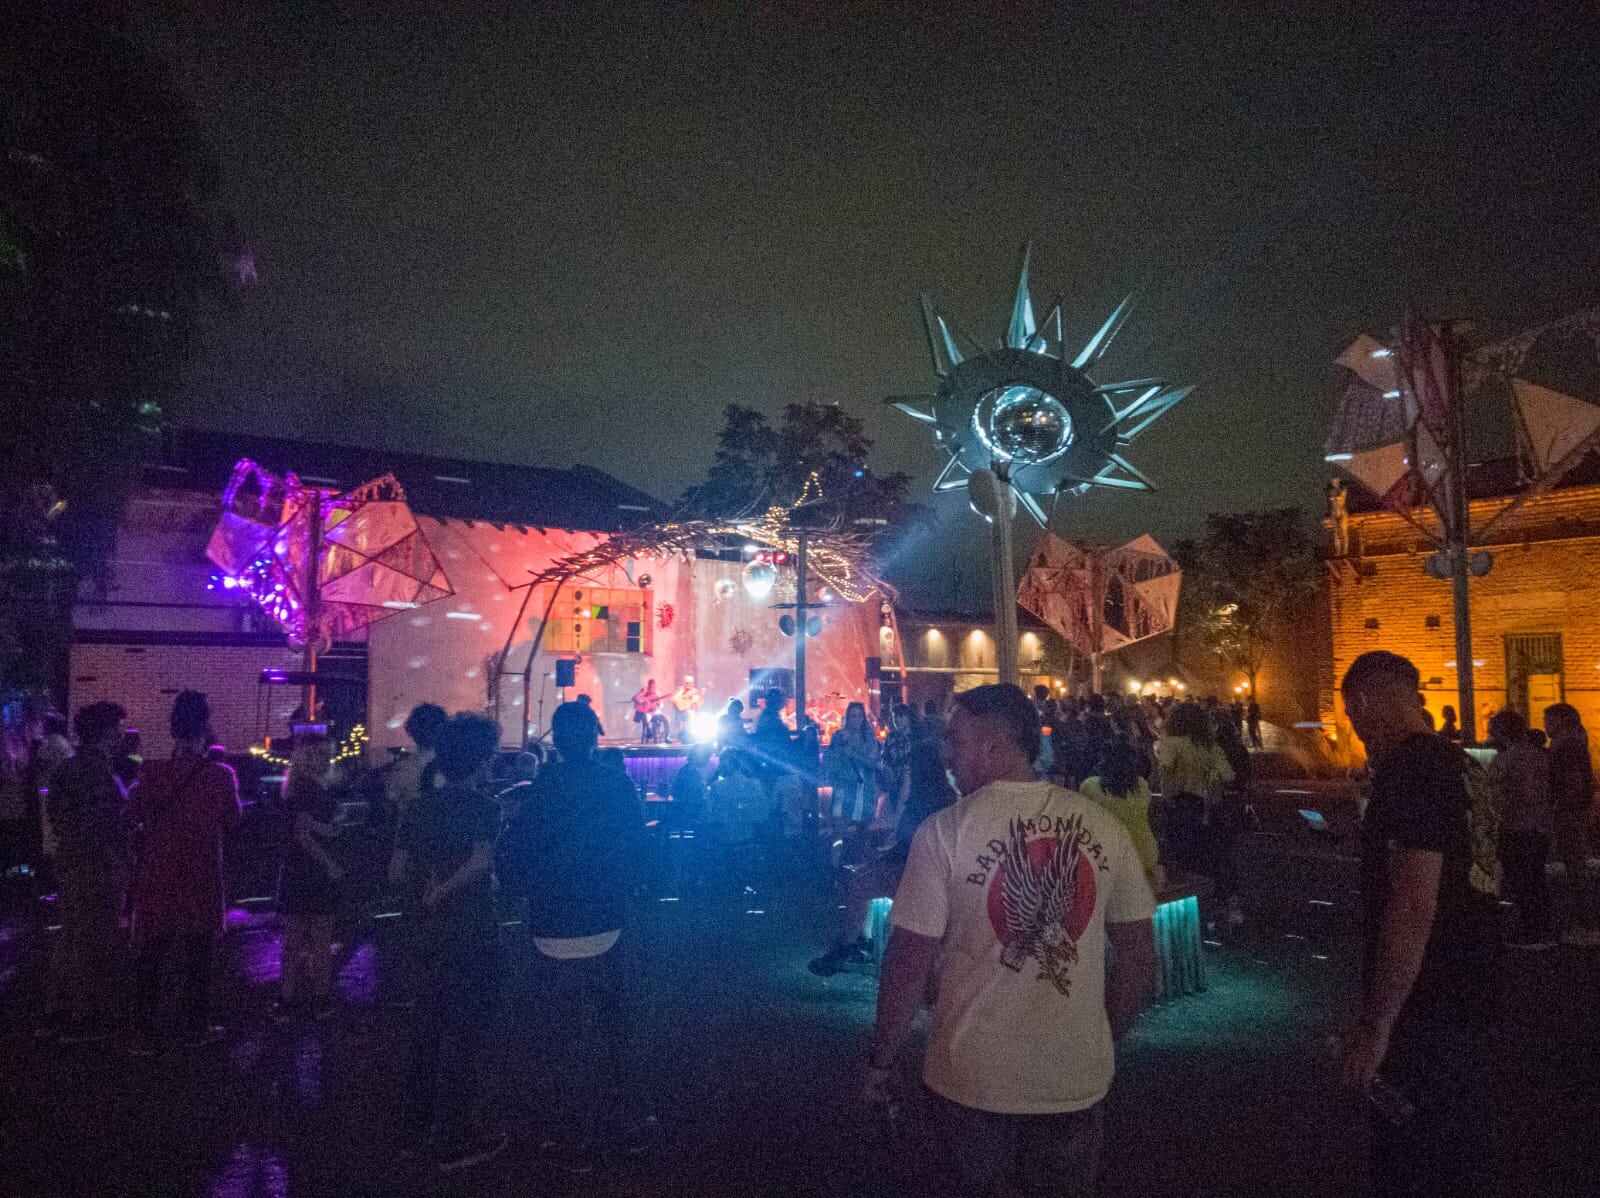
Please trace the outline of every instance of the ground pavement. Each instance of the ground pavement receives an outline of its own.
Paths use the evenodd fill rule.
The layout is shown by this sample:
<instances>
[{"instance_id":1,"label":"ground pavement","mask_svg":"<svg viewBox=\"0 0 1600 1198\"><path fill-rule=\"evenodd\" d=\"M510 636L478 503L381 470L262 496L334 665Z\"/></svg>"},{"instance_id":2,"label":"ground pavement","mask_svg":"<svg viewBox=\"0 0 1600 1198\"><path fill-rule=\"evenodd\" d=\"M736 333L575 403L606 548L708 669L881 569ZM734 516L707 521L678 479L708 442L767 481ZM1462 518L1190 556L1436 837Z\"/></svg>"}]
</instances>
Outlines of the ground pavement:
<instances>
[{"instance_id":1,"label":"ground pavement","mask_svg":"<svg viewBox=\"0 0 1600 1198\"><path fill-rule=\"evenodd\" d=\"M812 873L710 897L666 892L642 904L647 986L641 1010L645 1050L636 1082L658 1110L662 1132L650 1156L606 1161L595 1174L577 1179L544 1163L537 1146L559 1123L551 1064L581 1078L568 1029L549 1029L515 971L491 1058L486 1107L514 1136L504 1157L446 1182L400 1161L395 1116L409 1015L375 1005L371 948L358 946L341 973L344 1009L332 1022L275 1027L266 1016L276 974L277 934L270 918L241 919L229 939L229 976L219 995L228 1041L217 1049L136 1061L109 1047L66 1049L33 1043L35 958L23 928L5 929L0 1020L0 1195L193 1195L226 1197L594 1194L747 1195L922 1195L936 1192L938 1148L927 1132L913 1086L894 1128L866 1115L852 1100L856 1068L873 1013L874 979L856 974L818 980L804 970L831 916L831 899ZM1253 843L1247 877L1252 921L1234 942L1207 947L1210 990L1151 1011L1120 1050L1119 1075L1110 1102L1103 1192L1110 1195L1360 1194L1361 1113L1329 1090L1319 1043L1339 1025L1354 967L1352 868L1339 847L1295 835L1292 819ZM1481 1194L1594 1194L1588 1169L1600 1030L1600 954L1561 949L1519 957L1503 1040L1500 1099L1511 1144L1504 1174L1485 1178Z\"/></svg>"}]
</instances>

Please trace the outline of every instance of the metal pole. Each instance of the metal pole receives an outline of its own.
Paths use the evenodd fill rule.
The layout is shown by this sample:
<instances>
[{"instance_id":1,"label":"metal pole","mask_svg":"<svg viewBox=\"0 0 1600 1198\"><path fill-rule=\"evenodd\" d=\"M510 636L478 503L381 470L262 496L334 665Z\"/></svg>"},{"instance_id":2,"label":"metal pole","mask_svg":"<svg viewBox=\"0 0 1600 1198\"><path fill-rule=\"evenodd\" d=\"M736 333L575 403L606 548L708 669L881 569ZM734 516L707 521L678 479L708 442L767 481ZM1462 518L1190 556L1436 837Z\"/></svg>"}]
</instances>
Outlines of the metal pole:
<instances>
[{"instance_id":1,"label":"metal pole","mask_svg":"<svg viewBox=\"0 0 1600 1198\"><path fill-rule=\"evenodd\" d=\"M323 543L323 511L321 490L313 488L311 495L309 519L309 546L305 600L306 616L306 642L303 654L303 669L309 677L303 689L302 701L306 724L317 724L315 675L321 634L320 617L320 561Z\"/></svg>"},{"instance_id":2,"label":"metal pole","mask_svg":"<svg viewBox=\"0 0 1600 1198\"><path fill-rule=\"evenodd\" d=\"M1102 648L1104 639L1106 584L1105 579L1105 549L1100 546L1093 546L1090 554L1091 568L1090 621L1093 650L1090 655L1091 667L1091 693L1103 694L1104 672L1104 656Z\"/></svg>"},{"instance_id":3,"label":"metal pole","mask_svg":"<svg viewBox=\"0 0 1600 1198\"><path fill-rule=\"evenodd\" d=\"M806 648L808 633L807 624L809 617L808 592L808 536L805 530L797 530L796 574L795 681L796 722L797 731L803 728L807 702Z\"/></svg>"},{"instance_id":4,"label":"metal pole","mask_svg":"<svg viewBox=\"0 0 1600 1198\"><path fill-rule=\"evenodd\" d=\"M1460 373L1460 352L1454 333L1454 321L1441 323L1440 333L1450 374L1449 389L1452 405L1452 423L1449 456L1451 511L1446 529L1452 573L1453 607L1458 681L1459 723L1464 743L1476 743L1475 683L1469 596L1469 553L1470 526L1466 472L1467 468L1466 425Z\"/></svg>"},{"instance_id":5,"label":"metal pole","mask_svg":"<svg viewBox=\"0 0 1600 1198\"><path fill-rule=\"evenodd\" d=\"M996 658L998 681L1002 684L1018 685L1018 629L1014 563L1012 498L1006 465L997 462L993 469L1000 483L998 509L991 523L991 566L995 612Z\"/></svg>"}]
</instances>

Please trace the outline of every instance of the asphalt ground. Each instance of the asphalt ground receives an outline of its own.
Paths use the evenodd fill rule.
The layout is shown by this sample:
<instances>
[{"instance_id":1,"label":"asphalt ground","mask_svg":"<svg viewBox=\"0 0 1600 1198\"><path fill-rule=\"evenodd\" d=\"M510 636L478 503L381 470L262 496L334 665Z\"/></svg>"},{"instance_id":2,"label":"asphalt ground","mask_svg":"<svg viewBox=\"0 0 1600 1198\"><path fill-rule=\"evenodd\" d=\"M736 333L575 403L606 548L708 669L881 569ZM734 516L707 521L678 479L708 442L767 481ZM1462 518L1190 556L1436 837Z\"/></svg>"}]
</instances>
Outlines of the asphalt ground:
<instances>
[{"instance_id":1,"label":"asphalt ground","mask_svg":"<svg viewBox=\"0 0 1600 1198\"><path fill-rule=\"evenodd\" d=\"M595 1072L573 1027L553 1025L525 970L529 950L518 927L506 928L510 974L486 1068L482 1116L512 1134L500 1158L449 1180L401 1159L398 1105L412 1014L379 1006L376 961L394 921L354 924L340 957L341 1010L333 1020L276 1025L267 1017L276 986L278 931L270 912L240 913L229 936L216 1002L227 1040L215 1048L133 1060L117 1044L68 1048L33 1040L43 939L31 919L14 916L0 934L0 1195L203 1195L209 1198L276 1198L291 1195L917 1195L940 1193L942 1146L925 1117L911 1057L900 1118L891 1126L854 1102L856 1069L873 1014L876 981L866 973L816 979L804 966L825 940L834 904L824 870L814 865L721 879L712 892L685 891L668 870L638 908L643 958L636 1013L641 1033L632 1094L657 1112L661 1131L644 1157L597 1151L594 1173L576 1177L550 1164L539 1145L568 1131L564 1094ZM1351 1195L1363 1193L1364 1111L1329 1086L1323 1041L1346 1020L1356 960L1355 874L1347 836L1316 834L1296 813L1305 795L1263 796L1263 831L1245 846L1248 923L1235 938L1207 946L1208 990L1150 1010L1120 1048L1101 1185L1104 1195ZM1495 1077L1504 1155L1483 1161L1482 1195L1591 1195L1599 1192L1595 1138L1600 1130L1600 952L1564 948L1514 956Z\"/></svg>"}]
</instances>

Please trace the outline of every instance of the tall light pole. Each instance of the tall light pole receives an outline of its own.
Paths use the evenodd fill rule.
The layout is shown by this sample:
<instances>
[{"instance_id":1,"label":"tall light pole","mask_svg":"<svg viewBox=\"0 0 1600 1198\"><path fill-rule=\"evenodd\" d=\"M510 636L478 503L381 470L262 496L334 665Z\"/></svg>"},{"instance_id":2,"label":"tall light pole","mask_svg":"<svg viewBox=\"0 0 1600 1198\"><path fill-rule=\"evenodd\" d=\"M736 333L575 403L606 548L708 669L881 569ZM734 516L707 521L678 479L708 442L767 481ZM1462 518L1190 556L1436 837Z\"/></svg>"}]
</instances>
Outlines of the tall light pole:
<instances>
[{"instance_id":1,"label":"tall light pole","mask_svg":"<svg viewBox=\"0 0 1600 1198\"><path fill-rule=\"evenodd\" d=\"M807 706L806 650L809 633L808 625L810 605L808 599L808 532L800 528L796 533L796 592L795 615L795 693L797 730L803 727Z\"/></svg>"},{"instance_id":2,"label":"tall light pole","mask_svg":"<svg viewBox=\"0 0 1600 1198\"><path fill-rule=\"evenodd\" d=\"M1016 505L1005 462L996 462L992 469L975 472L968 481L969 494L973 508L988 521L992 591L994 607L996 668L999 683L1014 685L1018 683L1018 631L1013 532Z\"/></svg>"},{"instance_id":3,"label":"tall light pole","mask_svg":"<svg viewBox=\"0 0 1600 1198\"><path fill-rule=\"evenodd\" d=\"M890 396L886 402L929 428L947 459L933 486L938 493L968 487L973 507L989 521L995 612L997 669L1001 681L1015 684L1019 673L1012 519L1019 505L1043 528L1057 499L1064 494L1080 495L1093 488L1149 491L1153 484L1126 457L1126 447L1192 391L1150 376L1100 383L1087 373L1100 362L1131 311L1132 299L1124 300L1082 347L1073 352L1065 343L1062 307L1058 301L1043 320L1036 319L1028 283L1029 249L1024 249L1008 325L998 346L985 345L964 333L926 294L922 298L922 316L937 384L932 394Z\"/></svg>"}]
</instances>

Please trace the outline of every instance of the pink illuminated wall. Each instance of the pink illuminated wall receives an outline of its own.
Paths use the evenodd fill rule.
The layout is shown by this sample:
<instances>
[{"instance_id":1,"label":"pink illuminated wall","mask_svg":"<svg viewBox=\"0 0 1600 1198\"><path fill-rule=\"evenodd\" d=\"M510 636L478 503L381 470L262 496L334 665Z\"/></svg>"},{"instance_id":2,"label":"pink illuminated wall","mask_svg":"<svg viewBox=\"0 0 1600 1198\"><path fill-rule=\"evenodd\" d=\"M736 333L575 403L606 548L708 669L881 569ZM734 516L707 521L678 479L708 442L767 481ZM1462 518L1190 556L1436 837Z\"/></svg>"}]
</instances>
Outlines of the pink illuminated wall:
<instances>
[{"instance_id":1,"label":"pink illuminated wall","mask_svg":"<svg viewBox=\"0 0 1600 1198\"><path fill-rule=\"evenodd\" d=\"M525 593L512 588L561 557L596 544L600 535L553 530L546 532L419 517L420 528L443 565L456 594L373 626L369 635L369 727L376 748L404 743L403 720L414 704L431 700L451 711L487 709L492 658L503 648ZM568 587L587 586L630 590L643 575L652 579L652 642L649 654L593 653L584 656L574 693L590 694L611 736L631 734L631 696L652 676L666 693L687 673L709 691L706 708L719 711L731 697L746 698L751 669L793 665L793 641L780 635L772 598L753 602L739 584L739 562L664 560L628 561ZM811 643L809 691L816 701L835 694L834 704L866 699L865 658L877 652L878 611L876 601L827 610L821 636ZM543 649L535 666L530 702L532 727L542 729L557 701L553 676L556 658L570 655ZM523 679L506 677L499 709L504 742L516 744L523 722ZM521 672L544 610L533 602L515 630L510 669ZM734 583L732 596L719 597L716 583L724 578ZM669 625L661 627L666 606L673 611Z\"/></svg>"}]
</instances>

